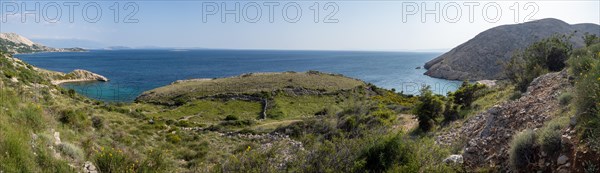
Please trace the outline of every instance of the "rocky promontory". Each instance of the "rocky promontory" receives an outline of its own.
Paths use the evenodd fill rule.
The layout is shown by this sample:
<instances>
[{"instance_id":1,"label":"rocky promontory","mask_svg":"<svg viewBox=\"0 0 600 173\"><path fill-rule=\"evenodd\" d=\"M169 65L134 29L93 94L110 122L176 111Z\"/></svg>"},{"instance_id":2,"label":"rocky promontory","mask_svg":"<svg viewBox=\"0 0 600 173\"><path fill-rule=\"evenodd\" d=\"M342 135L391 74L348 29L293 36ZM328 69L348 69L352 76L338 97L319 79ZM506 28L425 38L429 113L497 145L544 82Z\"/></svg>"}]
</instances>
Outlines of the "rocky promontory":
<instances>
[{"instance_id":1,"label":"rocky promontory","mask_svg":"<svg viewBox=\"0 0 600 173\"><path fill-rule=\"evenodd\" d=\"M69 73L65 74L63 79L53 80L52 79L52 84L57 85L62 83L75 82L97 81L101 81L104 82L109 81L109 79L103 76L89 71L78 69L75 70Z\"/></svg>"},{"instance_id":2,"label":"rocky promontory","mask_svg":"<svg viewBox=\"0 0 600 173\"><path fill-rule=\"evenodd\" d=\"M518 24L498 26L487 30L479 34L470 40L454 48L448 52L426 63L424 67L428 70L425 74L432 77L456 80L468 80L503 79L504 77L502 64L511 58L515 50L522 49L535 42L553 35L558 34L573 35L570 40L575 48L584 46L584 42L582 36L586 33L600 35L600 26L596 24L579 24L571 25L561 20L549 18Z\"/></svg>"}]
</instances>

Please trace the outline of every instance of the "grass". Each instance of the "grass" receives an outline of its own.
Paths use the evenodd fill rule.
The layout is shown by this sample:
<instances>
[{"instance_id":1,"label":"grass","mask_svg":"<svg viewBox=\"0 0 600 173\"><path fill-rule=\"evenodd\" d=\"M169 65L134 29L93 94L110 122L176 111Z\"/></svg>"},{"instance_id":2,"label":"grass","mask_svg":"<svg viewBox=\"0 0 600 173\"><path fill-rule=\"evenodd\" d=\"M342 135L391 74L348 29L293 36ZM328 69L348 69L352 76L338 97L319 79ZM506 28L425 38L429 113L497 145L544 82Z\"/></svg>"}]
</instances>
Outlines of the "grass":
<instances>
[{"instance_id":1,"label":"grass","mask_svg":"<svg viewBox=\"0 0 600 173\"><path fill-rule=\"evenodd\" d=\"M176 108L162 112L155 113L148 116L153 117L161 117L176 120L184 118L188 118L189 121L204 124L214 124L219 122L229 115L234 115L241 119L256 119L259 117L262 107L260 103L256 102L236 100L227 101L207 100L197 100Z\"/></svg>"},{"instance_id":2,"label":"grass","mask_svg":"<svg viewBox=\"0 0 600 173\"><path fill-rule=\"evenodd\" d=\"M66 142L65 142L58 145L58 149L64 154L69 157L76 160L82 160L84 159L84 155L82 150L77 146L73 144Z\"/></svg>"},{"instance_id":3,"label":"grass","mask_svg":"<svg viewBox=\"0 0 600 173\"><path fill-rule=\"evenodd\" d=\"M249 74L226 78L182 82L154 89L143 93L136 101L163 104L174 104L177 98L186 100L192 98L197 98L222 94L251 94L265 92L270 92L292 87L297 88L302 88L312 90L318 90L328 92L332 92L342 90L348 90L356 87L366 85L362 81L337 75L314 72L297 73L295 72L287 72L283 73L261 73Z\"/></svg>"},{"instance_id":4,"label":"grass","mask_svg":"<svg viewBox=\"0 0 600 173\"><path fill-rule=\"evenodd\" d=\"M155 90L153 99L168 100L178 97L182 104L175 106L144 103L104 103L83 97L76 93L45 83L51 79L61 78L60 74L45 70L37 71L24 63L2 63L3 73L0 77L0 97L0 172L75 172L86 161L92 161L97 168L104 172L204 172L217 171L225 166L220 164L236 162L246 166L248 172L257 167L257 172L264 168L293 160L298 164L289 171L346 170L337 168L359 168L360 160L355 160L364 149L393 129L389 128L392 120L403 121L394 116L410 108L416 100L366 84L361 81L340 76L315 72L297 73L290 72L282 73L256 74L206 81L183 82ZM424 171L438 170L431 166L440 161L446 151L434 145L432 139L423 142L419 139L406 144L420 153L412 168L423 167ZM255 97L268 100L267 113L281 113L277 116L261 120L262 104L260 100L247 101L230 98L187 99L192 98L231 93ZM269 136L276 130L285 127L294 127L300 136L290 138ZM62 144L55 144L54 133L60 133ZM25 79L17 83L11 82L7 76ZM396 169L404 169L405 163L391 165ZM18 73L23 70L31 72L27 78ZM244 136L249 134L262 135L266 137L255 138ZM223 131L206 130L218 125ZM296 141L302 141L302 146L290 145ZM303 169L302 164L319 166ZM54 157L55 151L61 154L60 158ZM47 87L30 87L41 84ZM402 140L414 140L404 136ZM69 165L77 166L75 171ZM276 168L266 170L281 170Z\"/></svg>"},{"instance_id":5,"label":"grass","mask_svg":"<svg viewBox=\"0 0 600 173\"><path fill-rule=\"evenodd\" d=\"M600 150L600 135L596 135L600 133L600 60L600 43L597 43L582 49L576 50L568 61L569 66L569 70L575 78L575 87L573 93L574 97L572 103L576 111L577 124L577 128L582 138L587 144L589 148Z\"/></svg>"},{"instance_id":6,"label":"grass","mask_svg":"<svg viewBox=\"0 0 600 173\"><path fill-rule=\"evenodd\" d=\"M31 147L34 146L44 146L45 142L35 138L30 135L40 131L46 126L46 118L44 116L39 104L31 103L22 103L26 101L16 96L16 93L10 89L0 88L0 118L0 164L0 170L7 172L40 172L44 171L53 172L73 172L66 162L54 159L47 147Z\"/></svg>"},{"instance_id":7,"label":"grass","mask_svg":"<svg viewBox=\"0 0 600 173\"><path fill-rule=\"evenodd\" d=\"M280 111L284 116L276 118L279 119L288 119L312 117L316 114L326 109L331 109L335 114L336 110L340 110L339 106L343 106L343 103L336 103L336 96L312 95L291 96L285 95L276 95L273 100L274 108L269 111Z\"/></svg>"},{"instance_id":8,"label":"grass","mask_svg":"<svg viewBox=\"0 0 600 173\"><path fill-rule=\"evenodd\" d=\"M486 93L472 103L472 107L466 111L460 112L462 117L467 118L471 115L475 115L476 113L484 111L504 101L510 100L513 95L519 91L515 91L514 86L506 84L503 84L509 86L500 86L492 88L487 88L480 92Z\"/></svg>"}]
</instances>

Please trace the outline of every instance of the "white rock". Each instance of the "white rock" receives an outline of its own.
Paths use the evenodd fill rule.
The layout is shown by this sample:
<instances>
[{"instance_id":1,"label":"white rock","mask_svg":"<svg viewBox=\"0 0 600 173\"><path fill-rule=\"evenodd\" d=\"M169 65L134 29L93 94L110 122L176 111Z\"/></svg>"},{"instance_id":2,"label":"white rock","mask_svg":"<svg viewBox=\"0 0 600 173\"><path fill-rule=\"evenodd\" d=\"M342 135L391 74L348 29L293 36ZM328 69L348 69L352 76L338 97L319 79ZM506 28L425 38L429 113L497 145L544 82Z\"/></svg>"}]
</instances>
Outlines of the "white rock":
<instances>
[{"instance_id":1,"label":"white rock","mask_svg":"<svg viewBox=\"0 0 600 173\"><path fill-rule=\"evenodd\" d=\"M462 155L458 155L454 154L456 155L451 155L442 161L445 163L457 163L462 164L464 162L463 157Z\"/></svg>"},{"instance_id":2,"label":"white rock","mask_svg":"<svg viewBox=\"0 0 600 173\"><path fill-rule=\"evenodd\" d=\"M476 81L477 84L482 84L487 86L488 87L492 87L496 86L496 80L479 80L481 81Z\"/></svg>"},{"instance_id":3,"label":"white rock","mask_svg":"<svg viewBox=\"0 0 600 173\"><path fill-rule=\"evenodd\" d=\"M60 133L58 132L54 132L54 135L53 135L55 139L55 145L58 145L62 143L60 137Z\"/></svg>"},{"instance_id":4,"label":"white rock","mask_svg":"<svg viewBox=\"0 0 600 173\"><path fill-rule=\"evenodd\" d=\"M88 161L87 160L84 164L84 170L82 170L86 173L97 173L96 167L94 166L92 162Z\"/></svg>"},{"instance_id":5,"label":"white rock","mask_svg":"<svg viewBox=\"0 0 600 173\"><path fill-rule=\"evenodd\" d=\"M568 156L562 155L558 158L557 163L560 165L565 164L568 160L570 158L566 157Z\"/></svg>"}]
</instances>

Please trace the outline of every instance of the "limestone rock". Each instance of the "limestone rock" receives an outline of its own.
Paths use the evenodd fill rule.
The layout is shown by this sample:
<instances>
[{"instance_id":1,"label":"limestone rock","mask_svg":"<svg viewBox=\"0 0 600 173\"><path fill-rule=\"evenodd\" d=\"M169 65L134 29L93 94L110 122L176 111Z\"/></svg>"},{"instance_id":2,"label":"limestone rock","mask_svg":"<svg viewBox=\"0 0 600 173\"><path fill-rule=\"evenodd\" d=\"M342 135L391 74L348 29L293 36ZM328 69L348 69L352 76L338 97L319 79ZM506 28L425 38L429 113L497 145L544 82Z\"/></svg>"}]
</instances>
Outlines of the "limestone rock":
<instances>
[{"instance_id":1,"label":"limestone rock","mask_svg":"<svg viewBox=\"0 0 600 173\"><path fill-rule=\"evenodd\" d=\"M86 70L77 69L65 75L64 75L66 79L57 80L53 80L51 84L57 85L62 83L71 82L76 82L95 81L100 81L104 82L109 81L109 79L103 76Z\"/></svg>"},{"instance_id":2,"label":"limestone rock","mask_svg":"<svg viewBox=\"0 0 600 173\"><path fill-rule=\"evenodd\" d=\"M86 173L98 173L98 172L92 162L88 161L87 160L84 164L83 172Z\"/></svg>"},{"instance_id":3,"label":"limestone rock","mask_svg":"<svg viewBox=\"0 0 600 173\"><path fill-rule=\"evenodd\" d=\"M456 163L461 164L465 161L463 161L463 156L461 155L460 155L455 154L451 155L442 161L445 163Z\"/></svg>"},{"instance_id":4,"label":"limestone rock","mask_svg":"<svg viewBox=\"0 0 600 173\"><path fill-rule=\"evenodd\" d=\"M562 155L557 159L557 163L560 165L562 165L566 163L569 159L567 156L563 155Z\"/></svg>"},{"instance_id":5,"label":"limestone rock","mask_svg":"<svg viewBox=\"0 0 600 173\"><path fill-rule=\"evenodd\" d=\"M105 77L101 75L93 73L89 71L78 69L75 70L67 74L68 76L72 76L72 78L77 79L87 80L94 81L92 80L103 81L108 81L108 78Z\"/></svg>"}]
</instances>

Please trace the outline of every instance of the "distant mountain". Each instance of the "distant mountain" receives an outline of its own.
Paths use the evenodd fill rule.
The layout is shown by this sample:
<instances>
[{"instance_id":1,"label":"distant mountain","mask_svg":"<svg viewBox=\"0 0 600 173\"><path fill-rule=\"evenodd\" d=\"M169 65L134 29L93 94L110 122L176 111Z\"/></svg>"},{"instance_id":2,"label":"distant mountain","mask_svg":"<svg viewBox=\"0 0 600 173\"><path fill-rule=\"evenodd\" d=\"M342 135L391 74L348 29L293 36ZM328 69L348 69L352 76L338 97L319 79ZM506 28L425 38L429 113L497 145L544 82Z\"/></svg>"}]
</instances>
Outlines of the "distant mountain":
<instances>
[{"instance_id":1,"label":"distant mountain","mask_svg":"<svg viewBox=\"0 0 600 173\"><path fill-rule=\"evenodd\" d=\"M13 54L25 53L48 52L80 52L85 50L81 48L54 48L35 43L32 41L22 36L15 33L0 33L0 51L1 51Z\"/></svg>"},{"instance_id":2,"label":"distant mountain","mask_svg":"<svg viewBox=\"0 0 600 173\"><path fill-rule=\"evenodd\" d=\"M582 37L586 32L600 36L600 25L592 24L579 24L571 25L560 20L549 18L518 24L498 26L487 30L479 34L470 40L456 47L442 55L426 63L424 68L429 69L425 74L433 77L456 80L472 80L495 79L500 79L504 78L502 65L499 63L509 60L515 50L524 48L531 44L544 38L547 38L555 34L570 34L576 32L570 40L575 48L582 47L584 44Z\"/></svg>"},{"instance_id":3,"label":"distant mountain","mask_svg":"<svg viewBox=\"0 0 600 173\"><path fill-rule=\"evenodd\" d=\"M53 38L52 38L39 38L35 39L30 39L36 43L48 46L49 47L67 48L70 47L78 47L86 49L101 49L107 46L106 44L99 42L91 40L81 39L58 38L57 39Z\"/></svg>"},{"instance_id":4,"label":"distant mountain","mask_svg":"<svg viewBox=\"0 0 600 173\"><path fill-rule=\"evenodd\" d=\"M125 46L111 46L103 49L108 50L126 50L133 49L133 48Z\"/></svg>"}]
</instances>

